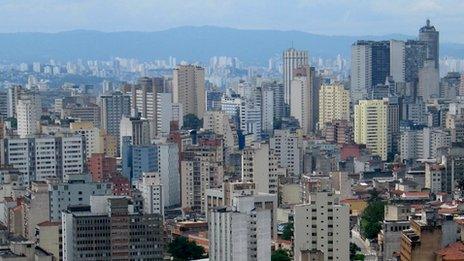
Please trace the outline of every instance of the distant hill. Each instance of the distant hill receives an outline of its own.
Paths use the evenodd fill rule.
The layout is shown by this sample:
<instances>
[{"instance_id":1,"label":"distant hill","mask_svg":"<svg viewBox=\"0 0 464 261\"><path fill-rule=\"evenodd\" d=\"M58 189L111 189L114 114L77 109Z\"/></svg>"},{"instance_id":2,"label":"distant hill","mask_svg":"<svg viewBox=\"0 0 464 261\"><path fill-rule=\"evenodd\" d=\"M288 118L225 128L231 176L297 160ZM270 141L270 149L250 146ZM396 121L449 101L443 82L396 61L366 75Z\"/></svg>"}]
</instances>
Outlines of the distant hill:
<instances>
[{"instance_id":1,"label":"distant hill","mask_svg":"<svg viewBox=\"0 0 464 261\"><path fill-rule=\"evenodd\" d=\"M75 60L79 58L86 59L107 59L113 57L130 57L145 60L164 59L172 55L180 60L195 61L207 61L209 57L219 55L234 56L245 62L259 64L265 64L268 58L280 53L293 44L294 48L308 49L311 56L326 57L335 57L338 53L348 58L350 51L350 44L359 39L370 39L374 40L387 39L402 39L413 38L403 35L363 36L332 36L320 35L296 31L258 30L246 30L207 26L200 27L180 27L162 31L150 32L105 32L80 30L55 33L0 33L0 61L17 62L47 61L52 58L61 61ZM464 44L458 44L442 43L441 48L441 56L464 57Z\"/></svg>"}]
</instances>

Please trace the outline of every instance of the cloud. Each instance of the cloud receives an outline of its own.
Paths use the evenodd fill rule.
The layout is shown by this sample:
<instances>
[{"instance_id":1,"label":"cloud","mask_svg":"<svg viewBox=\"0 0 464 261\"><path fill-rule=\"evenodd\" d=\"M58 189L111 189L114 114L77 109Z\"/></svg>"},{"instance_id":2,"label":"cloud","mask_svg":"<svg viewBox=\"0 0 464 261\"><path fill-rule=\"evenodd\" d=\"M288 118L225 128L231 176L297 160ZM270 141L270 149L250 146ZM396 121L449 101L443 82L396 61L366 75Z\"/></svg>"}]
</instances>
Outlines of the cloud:
<instances>
[{"instance_id":1,"label":"cloud","mask_svg":"<svg viewBox=\"0 0 464 261\"><path fill-rule=\"evenodd\" d=\"M333 35L356 35L398 33L414 35L427 18L431 18L433 23L440 29L442 38L451 41L464 42L464 38L460 25L464 24L464 18L461 13L464 8L464 1L460 0L300 0L143 0L24 0L2 0L0 4L0 31L5 32L28 31L40 31L51 32L78 29L90 29L106 31L134 30L145 31L153 31L187 25L212 25L251 29L265 29L298 30Z\"/></svg>"}]
</instances>

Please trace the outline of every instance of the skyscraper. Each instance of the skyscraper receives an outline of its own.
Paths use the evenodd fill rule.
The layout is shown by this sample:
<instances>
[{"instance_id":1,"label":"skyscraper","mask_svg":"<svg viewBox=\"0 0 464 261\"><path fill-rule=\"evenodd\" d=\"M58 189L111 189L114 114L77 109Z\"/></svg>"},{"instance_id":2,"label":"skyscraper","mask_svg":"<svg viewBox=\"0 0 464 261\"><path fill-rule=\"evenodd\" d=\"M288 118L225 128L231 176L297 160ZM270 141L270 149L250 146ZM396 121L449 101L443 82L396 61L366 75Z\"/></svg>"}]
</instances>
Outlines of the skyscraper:
<instances>
[{"instance_id":1,"label":"skyscraper","mask_svg":"<svg viewBox=\"0 0 464 261\"><path fill-rule=\"evenodd\" d=\"M426 21L426 25L419 29L419 40L425 42L427 46L427 54L426 58L434 61L434 65L436 69L439 69L439 33L434 26L430 24L430 20L428 18Z\"/></svg>"},{"instance_id":2,"label":"skyscraper","mask_svg":"<svg viewBox=\"0 0 464 261\"><path fill-rule=\"evenodd\" d=\"M434 64L434 60L430 59L427 59L422 67L419 71L419 79L417 89L417 97L421 97L424 102L432 98L439 98L439 73L438 68L436 68Z\"/></svg>"},{"instance_id":3,"label":"skyscraper","mask_svg":"<svg viewBox=\"0 0 464 261\"><path fill-rule=\"evenodd\" d=\"M427 56L427 45L425 42L414 40L409 40L405 42L405 81L409 83L417 83L419 70L422 68Z\"/></svg>"},{"instance_id":4,"label":"skyscraper","mask_svg":"<svg viewBox=\"0 0 464 261\"><path fill-rule=\"evenodd\" d=\"M203 67L192 65L181 65L173 70L173 102L182 104L184 115L193 114L199 118L203 118L203 115L206 109L205 90L205 72Z\"/></svg>"},{"instance_id":5,"label":"skyscraper","mask_svg":"<svg viewBox=\"0 0 464 261\"><path fill-rule=\"evenodd\" d=\"M384 84L387 78L390 74L390 41L358 41L352 45L351 70L351 103L356 104L359 100L367 98L372 88L379 84Z\"/></svg>"},{"instance_id":6,"label":"skyscraper","mask_svg":"<svg viewBox=\"0 0 464 261\"><path fill-rule=\"evenodd\" d=\"M283 68L284 96L284 100L285 104L290 105L291 93L291 83L293 79L294 75L293 70L297 68L309 65L309 56L307 51L293 49L293 47L283 52Z\"/></svg>"},{"instance_id":7,"label":"skyscraper","mask_svg":"<svg viewBox=\"0 0 464 261\"><path fill-rule=\"evenodd\" d=\"M395 40L391 40L390 43L390 74L395 82L405 82L405 71L406 65L405 60L406 56L405 49L405 42L403 41Z\"/></svg>"}]
</instances>

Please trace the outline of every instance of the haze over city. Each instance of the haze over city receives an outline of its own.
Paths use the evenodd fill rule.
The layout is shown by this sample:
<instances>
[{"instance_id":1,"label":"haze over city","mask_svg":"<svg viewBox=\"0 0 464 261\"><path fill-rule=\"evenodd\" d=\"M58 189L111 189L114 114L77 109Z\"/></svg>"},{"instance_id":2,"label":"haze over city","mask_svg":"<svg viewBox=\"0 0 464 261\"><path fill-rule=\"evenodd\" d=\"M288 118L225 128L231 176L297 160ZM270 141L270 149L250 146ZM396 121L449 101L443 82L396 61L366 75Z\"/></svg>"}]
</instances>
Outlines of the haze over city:
<instances>
[{"instance_id":1,"label":"haze over city","mask_svg":"<svg viewBox=\"0 0 464 261\"><path fill-rule=\"evenodd\" d=\"M17 1L5 0L0 2L0 261L101 261L111 260L150 261L464 261L464 0L409 0L286 0L223 0L160 1L138 0L31 0Z\"/></svg>"}]
</instances>

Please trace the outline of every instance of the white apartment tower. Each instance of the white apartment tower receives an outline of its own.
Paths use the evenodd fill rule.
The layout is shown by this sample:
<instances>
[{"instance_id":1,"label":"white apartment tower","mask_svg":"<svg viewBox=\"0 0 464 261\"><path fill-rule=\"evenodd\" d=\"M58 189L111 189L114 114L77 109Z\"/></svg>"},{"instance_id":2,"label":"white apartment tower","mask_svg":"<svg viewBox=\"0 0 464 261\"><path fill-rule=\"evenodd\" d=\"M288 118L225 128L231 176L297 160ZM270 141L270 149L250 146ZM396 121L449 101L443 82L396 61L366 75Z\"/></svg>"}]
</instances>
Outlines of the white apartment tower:
<instances>
[{"instance_id":1,"label":"white apartment tower","mask_svg":"<svg viewBox=\"0 0 464 261\"><path fill-rule=\"evenodd\" d=\"M344 261L349 259L350 229L349 222L349 206L339 204L337 195L331 192L323 191L321 192L312 192L309 197L309 202L294 207L294 261L300 261L307 260L303 258L305 252L315 250L321 252L323 257L322 261L337 260Z\"/></svg>"},{"instance_id":2,"label":"white apartment tower","mask_svg":"<svg viewBox=\"0 0 464 261\"><path fill-rule=\"evenodd\" d=\"M368 96L368 91L372 86L372 48L368 45L363 45L353 44L351 50L351 87L350 91L351 97L351 103L356 105L359 100L366 99Z\"/></svg>"},{"instance_id":3,"label":"white apartment tower","mask_svg":"<svg viewBox=\"0 0 464 261\"><path fill-rule=\"evenodd\" d=\"M271 260L271 214L269 210L258 210L254 209L250 211L242 211L232 210L225 208L218 208L211 212L208 220L209 248L209 257L211 261L248 261Z\"/></svg>"},{"instance_id":4,"label":"white apartment tower","mask_svg":"<svg viewBox=\"0 0 464 261\"><path fill-rule=\"evenodd\" d=\"M41 112L40 103L39 104L33 99L19 99L17 102L17 117L18 135L22 138L26 138L27 136L34 135L40 133L38 125L40 121Z\"/></svg>"},{"instance_id":5,"label":"white apartment tower","mask_svg":"<svg viewBox=\"0 0 464 261\"><path fill-rule=\"evenodd\" d=\"M287 175L296 177L300 175L302 170L301 161L302 163L301 156L302 158L301 147L302 147L301 142L302 142L300 136L296 132L292 132L286 128L282 130L275 130L274 135L270 140L270 148L274 153L278 160L278 165L283 168L287 169Z\"/></svg>"},{"instance_id":6,"label":"white apartment tower","mask_svg":"<svg viewBox=\"0 0 464 261\"><path fill-rule=\"evenodd\" d=\"M138 185L140 191L141 191L143 199L143 209L144 213L149 214L161 214L164 218L164 209L161 179L158 172L145 172L142 176L141 180L139 180Z\"/></svg>"},{"instance_id":7,"label":"white apartment tower","mask_svg":"<svg viewBox=\"0 0 464 261\"><path fill-rule=\"evenodd\" d=\"M292 49L294 48L290 48L283 52L283 71L284 93L284 102L290 106L292 93L291 87L291 83L293 79L294 75L293 70L300 67L309 66L309 56L307 51Z\"/></svg>"},{"instance_id":8,"label":"white apartment tower","mask_svg":"<svg viewBox=\"0 0 464 261\"><path fill-rule=\"evenodd\" d=\"M279 167L278 160L273 151L269 149L269 144L265 143L255 143L251 146L247 147L242 151L242 182L254 182L256 185L256 192L265 193L277 194L278 190L278 180L280 176L286 176L286 169Z\"/></svg>"}]
</instances>

